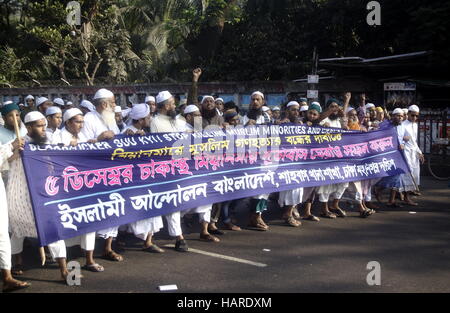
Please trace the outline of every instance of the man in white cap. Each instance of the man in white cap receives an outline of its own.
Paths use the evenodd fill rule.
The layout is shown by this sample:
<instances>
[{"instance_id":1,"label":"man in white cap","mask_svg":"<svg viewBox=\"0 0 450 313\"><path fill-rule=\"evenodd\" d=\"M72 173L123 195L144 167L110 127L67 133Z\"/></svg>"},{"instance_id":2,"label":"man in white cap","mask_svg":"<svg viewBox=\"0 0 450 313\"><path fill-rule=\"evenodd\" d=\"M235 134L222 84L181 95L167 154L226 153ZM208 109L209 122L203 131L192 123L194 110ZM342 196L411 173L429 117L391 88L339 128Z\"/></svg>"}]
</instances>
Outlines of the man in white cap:
<instances>
[{"instance_id":1,"label":"man in white cap","mask_svg":"<svg viewBox=\"0 0 450 313\"><path fill-rule=\"evenodd\" d=\"M425 160L422 152L419 147L417 143L418 137L418 121L420 113L420 108L416 105L411 105L408 109L407 117L402 123L403 128L409 133L410 137L404 151L406 159L411 170L411 177L404 175L403 178L407 180L404 183L404 192L410 192L416 194L418 193L417 187L420 185L420 164L423 164Z\"/></svg>"},{"instance_id":2,"label":"man in white cap","mask_svg":"<svg viewBox=\"0 0 450 313\"><path fill-rule=\"evenodd\" d=\"M223 116L224 110L224 102L223 98L218 97L218 98L215 99L216 109L217 110L219 115L222 116Z\"/></svg>"},{"instance_id":3,"label":"man in white cap","mask_svg":"<svg viewBox=\"0 0 450 313\"><path fill-rule=\"evenodd\" d=\"M32 95L28 95L24 98L25 104L26 106L30 108L33 108L34 106L34 99L35 99Z\"/></svg>"},{"instance_id":4,"label":"man in white cap","mask_svg":"<svg viewBox=\"0 0 450 313\"><path fill-rule=\"evenodd\" d=\"M157 115L150 121L150 129L151 133L159 133L180 132L184 131L184 124L181 120L176 118L176 113L175 100L169 91L160 91L156 97L157 109ZM166 219L168 224L169 235L176 238L175 250L181 252L188 252L188 246L183 236L181 226L181 215L179 211L166 215Z\"/></svg>"},{"instance_id":5,"label":"man in white cap","mask_svg":"<svg viewBox=\"0 0 450 313\"><path fill-rule=\"evenodd\" d=\"M281 112L280 107L276 106L272 108L272 122L275 123L280 120L281 116Z\"/></svg>"},{"instance_id":6,"label":"man in white cap","mask_svg":"<svg viewBox=\"0 0 450 313\"><path fill-rule=\"evenodd\" d=\"M126 226L127 231L134 234L138 238L144 241L144 244L142 250L147 252L158 253L162 253L165 251L152 242L153 235L163 228L163 222L161 216L154 217L141 220L131 223ZM130 116L132 124L124 129L121 133L128 135L145 135L146 133L144 129L150 124L150 107L145 103L140 104L135 104L131 110Z\"/></svg>"},{"instance_id":7,"label":"man in white cap","mask_svg":"<svg viewBox=\"0 0 450 313\"><path fill-rule=\"evenodd\" d=\"M62 112L59 106L50 106L46 111L46 116L48 124L46 131L46 135L49 142L53 144L53 137L57 138L60 134L61 131L59 127L61 126L62 122Z\"/></svg>"},{"instance_id":8,"label":"man in white cap","mask_svg":"<svg viewBox=\"0 0 450 313\"><path fill-rule=\"evenodd\" d=\"M82 101L79 106L81 108L79 108L83 113L85 115L90 112L96 111L95 110L95 106L90 101L86 100L82 100Z\"/></svg>"},{"instance_id":9,"label":"man in white cap","mask_svg":"<svg viewBox=\"0 0 450 313\"><path fill-rule=\"evenodd\" d=\"M61 144L65 146L75 146L79 144L88 141L81 132L84 122L83 112L77 108L72 108L65 111L63 117L64 127L61 131L58 136L54 135L52 143L55 144ZM65 239L65 246L69 247L76 245L80 245L85 252L86 262L84 269L94 272L103 272L105 268L95 262L93 255L95 247L96 234L95 232L91 232L73 238Z\"/></svg>"},{"instance_id":10,"label":"man in white cap","mask_svg":"<svg viewBox=\"0 0 450 313\"><path fill-rule=\"evenodd\" d=\"M271 122L272 120L272 111L269 106L265 105L262 108L263 113L267 114L269 117Z\"/></svg>"},{"instance_id":11,"label":"man in white cap","mask_svg":"<svg viewBox=\"0 0 450 313\"><path fill-rule=\"evenodd\" d=\"M49 98L43 97L38 97L36 100L36 106L38 111L44 115L45 115L46 110L51 106L53 106L53 102L48 99Z\"/></svg>"},{"instance_id":12,"label":"man in white cap","mask_svg":"<svg viewBox=\"0 0 450 313\"><path fill-rule=\"evenodd\" d=\"M188 132L201 131L202 129L202 116L199 109L196 105L191 105L187 106L184 110L184 112L183 117L184 117L186 121L186 125L185 125L187 133Z\"/></svg>"},{"instance_id":13,"label":"man in white cap","mask_svg":"<svg viewBox=\"0 0 450 313\"><path fill-rule=\"evenodd\" d=\"M63 99L59 98L57 98L53 99L53 101L54 105L59 107L61 110L65 109L65 104Z\"/></svg>"},{"instance_id":14,"label":"man in white cap","mask_svg":"<svg viewBox=\"0 0 450 313\"><path fill-rule=\"evenodd\" d=\"M16 257L16 270L21 271L23 244L25 237L38 238L37 233L32 206L28 190L28 186L21 158L19 154L15 154L10 160L10 166L9 177L7 187L7 196L11 238L11 253ZM47 126L47 121L44 115L36 111L34 111L27 114L24 121L27 129L27 134L24 139L26 143L32 143L38 145L42 145L48 143L45 131ZM65 281L68 274L66 263L66 251L63 239L50 244L49 243L48 247L53 258L58 262L63 280Z\"/></svg>"},{"instance_id":15,"label":"man in white cap","mask_svg":"<svg viewBox=\"0 0 450 313\"><path fill-rule=\"evenodd\" d=\"M116 105L114 109L115 115L115 117L116 123L121 133L124 130L126 125L125 124L123 120L123 112L122 108L118 105Z\"/></svg>"},{"instance_id":16,"label":"man in white cap","mask_svg":"<svg viewBox=\"0 0 450 313\"><path fill-rule=\"evenodd\" d=\"M65 111L70 109L74 107L73 104L73 102L69 101L67 101L64 107L64 109Z\"/></svg>"},{"instance_id":17,"label":"man in white cap","mask_svg":"<svg viewBox=\"0 0 450 313\"><path fill-rule=\"evenodd\" d=\"M112 140L120 131L116 123L114 110L116 105L114 95L111 91L101 88L95 94L93 100L95 107L95 111L88 112L84 117L84 125L81 132L88 140L105 141ZM118 231L118 227L112 227L97 232L97 235L105 240L103 256L106 259L119 262L123 261L123 257L112 249L112 241L117 237Z\"/></svg>"},{"instance_id":18,"label":"man in white cap","mask_svg":"<svg viewBox=\"0 0 450 313\"><path fill-rule=\"evenodd\" d=\"M155 97L151 96L146 96L145 101L145 102L150 108L150 113L153 115L155 115L157 110L156 109L156 101Z\"/></svg>"},{"instance_id":19,"label":"man in white cap","mask_svg":"<svg viewBox=\"0 0 450 313\"><path fill-rule=\"evenodd\" d=\"M222 126L224 122L223 118L219 113L219 112L216 108L216 104L213 97L209 95L207 95L202 98L201 103L202 124L204 129L210 126L217 127L222 127Z\"/></svg>"},{"instance_id":20,"label":"man in white cap","mask_svg":"<svg viewBox=\"0 0 450 313\"><path fill-rule=\"evenodd\" d=\"M248 113L244 116L242 121L245 126L250 125L256 125L267 124L270 122L270 118L267 114L262 111L262 109L265 104L265 98L263 93L259 91L252 92L250 107Z\"/></svg>"}]
</instances>

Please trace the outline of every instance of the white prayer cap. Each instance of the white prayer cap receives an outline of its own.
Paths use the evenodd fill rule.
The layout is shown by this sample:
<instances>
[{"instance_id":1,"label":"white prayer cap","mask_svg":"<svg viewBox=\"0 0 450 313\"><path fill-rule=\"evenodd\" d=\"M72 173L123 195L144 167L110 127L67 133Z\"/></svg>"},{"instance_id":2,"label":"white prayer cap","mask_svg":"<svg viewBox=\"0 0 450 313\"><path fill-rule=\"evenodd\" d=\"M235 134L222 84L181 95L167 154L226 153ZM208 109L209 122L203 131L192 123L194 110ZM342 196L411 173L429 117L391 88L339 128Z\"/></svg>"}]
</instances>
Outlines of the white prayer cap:
<instances>
[{"instance_id":1,"label":"white prayer cap","mask_svg":"<svg viewBox=\"0 0 450 313\"><path fill-rule=\"evenodd\" d=\"M69 120L75 116L78 115L83 115L82 111L80 109L76 108L73 108L66 110L63 116L63 121L65 122Z\"/></svg>"},{"instance_id":2,"label":"white prayer cap","mask_svg":"<svg viewBox=\"0 0 450 313\"><path fill-rule=\"evenodd\" d=\"M346 111L347 114L353 110L355 110L355 108L349 106Z\"/></svg>"},{"instance_id":3,"label":"white prayer cap","mask_svg":"<svg viewBox=\"0 0 450 313\"><path fill-rule=\"evenodd\" d=\"M155 97L151 96L146 96L145 100L145 104L146 103L150 101L153 102L157 102L156 101Z\"/></svg>"},{"instance_id":4,"label":"white prayer cap","mask_svg":"<svg viewBox=\"0 0 450 313\"><path fill-rule=\"evenodd\" d=\"M87 100L83 100L80 104L80 106L86 108L90 111L92 112L95 111L95 107L94 106L91 102Z\"/></svg>"},{"instance_id":5,"label":"white prayer cap","mask_svg":"<svg viewBox=\"0 0 450 313\"><path fill-rule=\"evenodd\" d=\"M150 107L145 103L142 103L134 105L131 111L130 116L132 120L137 120L145 118L150 114Z\"/></svg>"},{"instance_id":6,"label":"white prayer cap","mask_svg":"<svg viewBox=\"0 0 450 313\"><path fill-rule=\"evenodd\" d=\"M368 110L371 108L376 108L375 104L371 103L369 103L365 105L365 109Z\"/></svg>"},{"instance_id":7,"label":"white prayer cap","mask_svg":"<svg viewBox=\"0 0 450 313\"><path fill-rule=\"evenodd\" d=\"M270 111L270 108L266 106L263 106L262 109L263 112L267 112Z\"/></svg>"},{"instance_id":8,"label":"white prayer cap","mask_svg":"<svg viewBox=\"0 0 450 313\"><path fill-rule=\"evenodd\" d=\"M110 98L114 98L114 94L109 90L102 88L103 89L99 89L95 94L93 99L95 100L97 99Z\"/></svg>"},{"instance_id":9,"label":"white prayer cap","mask_svg":"<svg viewBox=\"0 0 450 313\"><path fill-rule=\"evenodd\" d=\"M397 108L393 111L393 115L398 114L399 114L403 115L404 113L403 109L399 108Z\"/></svg>"},{"instance_id":10,"label":"white prayer cap","mask_svg":"<svg viewBox=\"0 0 450 313\"><path fill-rule=\"evenodd\" d=\"M47 116L59 113L63 114L62 113L61 109L57 106L52 106L48 108L47 107L45 114Z\"/></svg>"},{"instance_id":11,"label":"white prayer cap","mask_svg":"<svg viewBox=\"0 0 450 313\"><path fill-rule=\"evenodd\" d=\"M309 110L309 106L301 106L300 108L300 112L308 111Z\"/></svg>"},{"instance_id":12,"label":"white prayer cap","mask_svg":"<svg viewBox=\"0 0 450 313\"><path fill-rule=\"evenodd\" d=\"M211 95L206 95L205 97L204 95L201 101L202 104L206 101L204 100L211 99L214 101L214 97L210 96Z\"/></svg>"},{"instance_id":13,"label":"white prayer cap","mask_svg":"<svg viewBox=\"0 0 450 313\"><path fill-rule=\"evenodd\" d=\"M116 105L114 109L114 112L117 113L121 113L122 111L122 110L121 106Z\"/></svg>"},{"instance_id":14,"label":"white prayer cap","mask_svg":"<svg viewBox=\"0 0 450 313\"><path fill-rule=\"evenodd\" d=\"M404 108L402 109L404 114L405 116L408 112L408 109Z\"/></svg>"},{"instance_id":15,"label":"white prayer cap","mask_svg":"<svg viewBox=\"0 0 450 313\"><path fill-rule=\"evenodd\" d=\"M196 105L189 105L185 108L184 113L185 114L187 114L192 113L200 110L199 109Z\"/></svg>"},{"instance_id":16,"label":"white prayer cap","mask_svg":"<svg viewBox=\"0 0 450 313\"><path fill-rule=\"evenodd\" d=\"M59 98L56 98L52 101L55 103L61 106L64 106L64 102L63 99Z\"/></svg>"},{"instance_id":17,"label":"white prayer cap","mask_svg":"<svg viewBox=\"0 0 450 313\"><path fill-rule=\"evenodd\" d=\"M173 97L171 93L168 91L163 91L159 92L156 98L156 103L161 103Z\"/></svg>"},{"instance_id":18,"label":"white prayer cap","mask_svg":"<svg viewBox=\"0 0 450 313\"><path fill-rule=\"evenodd\" d=\"M28 123L37 121L42 119L46 120L45 116L40 112L38 111L34 111L27 113L24 119L24 123L26 124Z\"/></svg>"},{"instance_id":19,"label":"white prayer cap","mask_svg":"<svg viewBox=\"0 0 450 313\"><path fill-rule=\"evenodd\" d=\"M252 93L251 96L252 97L255 95L260 95L264 100L264 94L263 93L259 91L256 91Z\"/></svg>"},{"instance_id":20,"label":"white prayer cap","mask_svg":"<svg viewBox=\"0 0 450 313\"><path fill-rule=\"evenodd\" d=\"M292 101L288 103L286 107L295 106L293 105L300 106L300 104L296 101Z\"/></svg>"},{"instance_id":21,"label":"white prayer cap","mask_svg":"<svg viewBox=\"0 0 450 313\"><path fill-rule=\"evenodd\" d=\"M321 109L321 106L319 102L312 102L311 105L316 105L320 107Z\"/></svg>"},{"instance_id":22,"label":"white prayer cap","mask_svg":"<svg viewBox=\"0 0 450 313\"><path fill-rule=\"evenodd\" d=\"M74 104L70 101L69 101L65 104L68 105L72 105Z\"/></svg>"},{"instance_id":23,"label":"white prayer cap","mask_svg":"<svg viewBox=\"0 0 450 313\"><path fill-rule=\"evenodd\" d=\"M38 97L36 100L36 106L38 106L42 104L47 101L49 101L48 98L44 97Z\"/></svg>"},{"instance_id":24,"label":"white prayer cap","mask_svg":"<svg viewBox=\"0 0 450 313\"><path fill-rule=\"evenodd\" d=\"M280 111L280 108L277 106L276 106L272 108L272 111Z\"/></svg>"},{"instance_id":25,"label":"white prayer cap","mask_svg":"<svg viewBox=\"0 0 450 313\"><path fill-rule=\"evenodd\" d=\"M419 113L420 111L419 107L416 105L411 105L408 109L408 111L412 112Z\"/></svg>"},{"instance_id":26,"label":"white prayer cap","mask_svg":"<svg viewBox=\"0 0 450 313\"><path fill-rule=\"evenodd\" d=\"M23 103L19 103L18 106L21 107L19 106L24 106L24 104Z\"/></svg>"},{"instance_id":27,"label":"white prayer cap","mask_svg":"<svg viewBox=\"0 0 450 313\"><path fill-rule=\"evenodd\" d=\"M29 99L33 99L34 101L34 97L31 95L27 95L29 96L26 96L24 100L25 100L25 101Z\"/></svg>"},{"instance_id":28,"label":"white prayer cap","mask_svg":"<svg viewBox=\"0 0 450 313\"><path fill-rule=\"evenodd\" d=\"M9 100L7 102L6 100L3 104L3 106L5 106L13 103L13 101Z\"/></svg>"},{"instance_id":29,"label":"white prayer cap","mask_svg":"<svg viewBox=\"0 0 450 313\"><path fill-rule=\"evenodd\" d=\"M215 101L219 101L224 102L223 98L218 97L218 98L215 99Z\"/></svg>"}]
</instances>

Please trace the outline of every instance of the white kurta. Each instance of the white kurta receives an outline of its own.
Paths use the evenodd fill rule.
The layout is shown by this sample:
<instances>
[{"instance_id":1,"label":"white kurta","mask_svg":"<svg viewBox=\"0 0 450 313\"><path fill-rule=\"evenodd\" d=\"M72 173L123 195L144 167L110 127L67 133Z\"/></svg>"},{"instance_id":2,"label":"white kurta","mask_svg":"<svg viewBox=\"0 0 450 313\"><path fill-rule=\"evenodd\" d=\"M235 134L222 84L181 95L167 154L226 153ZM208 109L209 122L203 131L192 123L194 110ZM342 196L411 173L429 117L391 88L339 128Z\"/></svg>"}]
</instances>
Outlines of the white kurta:
<instances>
[{"instance_id":1,"label":"white kurta","mask_svg":"<svg viewBox=\"0 0 450 313\"><path fill-rule=\"evenodd\" d=\"M280 206L280 207L287 206L294 206L298 204L302 203L303 193L303 188L297 188L292 190L282 191L279 193L279 197L278 202Z\"/></svg>"},{"instance_id":2,"label":"white kurta","mask_svg":"<svg viewBox=\"0 0 450 313\"><path fill-rule=\"evenodd\" d=\"M138 238L145 241L149 233L152 235L158 232L163 226L162 216L157 216L155 217L149 218L141 220L131 223L127 225L127 231L134 234ZM121 133L125 133L129 129L135 133L139 131L137 128L132 125L125 128Z\"/></svg>"},{"instance_id":3,"label":"white kurta","mask_svg":"<svg viewBox=\"0 0 450 313\"><path fill-rule=\"evenodd\" d=\"M420 161L419 157L422 153L417 143L418 133L418 124L411 122L407 120L402 123L402 124L406 132L410 134L411 138L409 142L405 146L405 157L407 161L411 171L411 173L414 178L417 185L420 185Z\"/></svg>"},{"instance_id":4,"label":"white kurta","mask_svg":"<svg viewBox=\"0 0 450 313\"><path fill-rule=\"evenodd\" d=\"M8 208L7 204L6 193L3 180L0 175L0 269L11 270L11 246L10 239L8 231ZM0 166L2 166L12 154L12 148L10 144L5 144L0 146Z\"/></svg>"},{"instance_id":5,"label":"white kurta","mask_svg":"<svg viewBox=\"0 0 450 313\"><path fill-rule=\"evenodd\" d=\"M54 140L58 140L59 135L60 136L61 131L58 127L54 132L52 128L47 128L45 132L46 132L47 140L52 143Z\"/></svg>"},{"instance_id":6,"label":"white kurta","mask_svg":"<svg viewBox=\"0 0 450 313\"><path fill-rule=\"evenodd\" d=\"M96 139L105 131L112 131L116 135L120 133L120 131L116 124L115 124L110 127L107 126L103 120L101 114L96 111L88 112L84 117L84 125L81 131L82 134L87 140ZM100 237L106 239L112 237L114 238L117 237L118 231L118 227L111 227L106 229L97 231L97 235Z\"/></svg>"}]
</instances>

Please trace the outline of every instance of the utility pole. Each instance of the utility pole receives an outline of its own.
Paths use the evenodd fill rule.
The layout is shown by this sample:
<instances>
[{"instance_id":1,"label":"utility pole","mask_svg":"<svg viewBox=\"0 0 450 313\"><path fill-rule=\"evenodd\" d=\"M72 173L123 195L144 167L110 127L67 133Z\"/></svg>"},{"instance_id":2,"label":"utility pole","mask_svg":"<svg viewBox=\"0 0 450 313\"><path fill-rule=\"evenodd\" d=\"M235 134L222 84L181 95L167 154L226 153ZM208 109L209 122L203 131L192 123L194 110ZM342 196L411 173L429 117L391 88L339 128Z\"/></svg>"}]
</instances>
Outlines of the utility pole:
<instances>
[{"instance_id":1,"label":"utility pole","mask_svg":"<svg viewBox=\"0 0 450 313\"><path fill-rule=\"evenodd\" d=\"M318 101L318 90L319 78L317 74L318 68L318 58L317 47L314 47L312 61L312 66L311 75L308 75L308 86L307 97L311 102L314 101Z\"/></svg>"}]
</instances>

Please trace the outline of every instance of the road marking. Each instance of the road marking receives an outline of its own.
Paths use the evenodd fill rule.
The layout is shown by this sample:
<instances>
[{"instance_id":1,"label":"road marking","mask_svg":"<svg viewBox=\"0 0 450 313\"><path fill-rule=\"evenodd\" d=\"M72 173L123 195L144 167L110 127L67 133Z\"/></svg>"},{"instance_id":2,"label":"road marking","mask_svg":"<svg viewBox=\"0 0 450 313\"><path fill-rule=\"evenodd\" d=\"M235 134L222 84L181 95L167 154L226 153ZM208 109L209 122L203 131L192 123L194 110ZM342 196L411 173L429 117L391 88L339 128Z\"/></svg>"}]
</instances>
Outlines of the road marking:
<instances>
[{"instance_id":1,"label":"road marking","mask_svg":"<svg viewBox=\"0 0 450 313\"><path fill-rule=\"evenodd\" d=\"M268 265L263 263L255 262L239 258L223 255L205 251L191 248L189 248L189 252L191 252L209 256L227 260L241 263L255 266L260 267L265 267ZM174 248L175 244L166 244L168 245L164 245L164 247Z\"/></svg>"}]
</instances>

